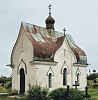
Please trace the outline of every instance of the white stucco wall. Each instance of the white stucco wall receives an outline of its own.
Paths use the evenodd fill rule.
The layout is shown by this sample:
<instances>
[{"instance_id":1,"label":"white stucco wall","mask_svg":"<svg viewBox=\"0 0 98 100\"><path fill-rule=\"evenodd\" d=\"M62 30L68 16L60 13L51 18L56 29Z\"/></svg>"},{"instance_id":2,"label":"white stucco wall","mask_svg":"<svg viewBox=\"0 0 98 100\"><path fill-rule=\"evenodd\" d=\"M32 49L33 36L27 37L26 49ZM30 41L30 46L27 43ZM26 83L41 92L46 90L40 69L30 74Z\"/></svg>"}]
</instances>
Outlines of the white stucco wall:
<instances>
[{"instance_id":1,"label":"white stucco wall","mask_svg":"<svg viewBox=\"0 0 98 100\"><path fill-rule=\"evenodd\" d=\"M19 34L18 39L14 47L12 54L12 62L13 60L12 64L14 65L14 68L12 68L12 89L14 89L18 90L19 93L20 87L20 74L19 72L21 68L23 68L25 72L25 90L27 91L29 83L33 84L34 82L35 84L35 73L34 69L35 70L34 66L31 66L31 64L29 62L33 60L33 47L30 41L27 37L23 29L22 28Z\"/></svg>"},{"instance_id":2,"label":"white stucco wall","mask_svg":"<svg viewBox=\"0 0 98 100\"><path fill-rule=\"evenodd\" d=\"M73 71L73 84L75 84L75 82L77 79L76 73L79 73L79 85L81 85L77 88L84 91L86 86L87 86L87 75L86 66L79 65L81 66L74 66ZM74 86L73 88L75 88Z\"/></svg>"}]
</instances>

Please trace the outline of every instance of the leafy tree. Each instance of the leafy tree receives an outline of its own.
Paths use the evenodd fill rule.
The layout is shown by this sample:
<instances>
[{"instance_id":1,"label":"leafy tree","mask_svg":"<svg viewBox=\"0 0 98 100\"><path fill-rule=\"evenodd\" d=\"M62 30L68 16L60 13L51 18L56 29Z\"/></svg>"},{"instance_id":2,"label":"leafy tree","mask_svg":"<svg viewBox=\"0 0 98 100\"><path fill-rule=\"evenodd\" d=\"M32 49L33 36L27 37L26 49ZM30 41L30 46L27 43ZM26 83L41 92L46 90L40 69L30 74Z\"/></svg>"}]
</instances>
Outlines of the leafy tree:
<instances>
[{"instance_id":1,"label":"leafy tree","mask_svg":"<svg viewBox=\"0 0 98 100\"><path fill-rule=\"evenodd\" d=\"M93 73L87 76L87 80L93 80L97 78L98 78L98 73Z\"/></svg>"},{"instance_id":2,"label":"leafy tree","mask_svg":"<svg viewBox=\"0 0 98 100\"><path fill-rule=\"evenodd\" d=\"M6 83L7 79L6 77L0 77L0 85L2 82L2 84Z\"/></svg>"},{"instance_id":3,"label":"leafy tree","mask_svg":"<svg viewBox=\"0 0 98 100\"><path fill-rule=\"evenodd\" d=\"M7 85L11 85L12 78L10 77L1 76L0 79L0 84L2 84L2 86ZM10 84L5 84L8 83Z\"/></svg>"}]
</instances>

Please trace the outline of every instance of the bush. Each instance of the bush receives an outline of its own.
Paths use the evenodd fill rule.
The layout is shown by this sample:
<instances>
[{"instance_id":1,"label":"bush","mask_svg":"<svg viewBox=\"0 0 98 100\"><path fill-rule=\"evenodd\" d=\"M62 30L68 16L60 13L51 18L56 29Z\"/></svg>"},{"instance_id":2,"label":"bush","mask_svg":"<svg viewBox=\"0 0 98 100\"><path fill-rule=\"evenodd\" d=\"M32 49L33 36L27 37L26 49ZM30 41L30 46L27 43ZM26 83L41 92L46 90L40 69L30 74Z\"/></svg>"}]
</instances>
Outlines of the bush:
<instances>
[{"instance_id":1,"label":"bush","mask_svg":"<svg viewBox=\"0 0 98 100\"><path fill-rule=\"evenodd\" d=\"M6 93L9 91L6 89L4 88L6 87L0 86L0 93L3 93L1 92Z\"/></svg>"},{"instance_id":2,"label":"bush","mask_svg":"<svg viewBox=\"0 0 98 100\"><path fill-rule=\"evenodd\" d=\"M43 88L37 85L32 85L34 86L29 86L29 88L26 98L28 100L50 100L48 96L48 92L49 93L47 88Z\"/></svg>"},{"instance_id":3,"label":"bush","mask_svg":"<svg viewBox=\"0 0 98 100\"><path fill-rule=\"evenodd\" d=\"M11 89L12 85L12 81L7 81L9 82L6 82L5 88L7 89Z\"/></svg>"},{"instance_id":4,"label":"bush","mask_svg":"<svg viewBox=\"0 0 98 100\"><path fill-rule=\"evenodd\" d=\"M51 91L50 95L51 99L56 100L84 100L84 96L82 92L78 90L72 89L70 89L68 93L67 89L63 88L59 88L57 89L56 89L52 91Z\"/></svg>"},{"instance_id":5,"label":"bush","mask_svg":"<svg viewBox=\"0 0 98 100\"><path fill-rule=\"evenodd\" d=\"M51 90L50 97L54 100L64 100L65 96L66 90L65 88L60 88L56 89L52 91Z\"/></svg>"},{"instance_id":6,"label":"bush","mask_svg":"<svg viewBox=\"0 0 98 100\"><path fill-rule=\"evenodd\" d=\"M78 90L74 89L70 89L69 94L68 92L67 100L84 100L84 96L82 92Z\"/></svg>"},{"instance_id":7,"label":"bush","mask_svg":"<svg viewBox=\"0 0 98 100\"><path fill-rule=\"evenodd\" d=\"M18 91L15 89L11 89L9 93L11 95L18 95Z\"/></svg>"}]
</instances>

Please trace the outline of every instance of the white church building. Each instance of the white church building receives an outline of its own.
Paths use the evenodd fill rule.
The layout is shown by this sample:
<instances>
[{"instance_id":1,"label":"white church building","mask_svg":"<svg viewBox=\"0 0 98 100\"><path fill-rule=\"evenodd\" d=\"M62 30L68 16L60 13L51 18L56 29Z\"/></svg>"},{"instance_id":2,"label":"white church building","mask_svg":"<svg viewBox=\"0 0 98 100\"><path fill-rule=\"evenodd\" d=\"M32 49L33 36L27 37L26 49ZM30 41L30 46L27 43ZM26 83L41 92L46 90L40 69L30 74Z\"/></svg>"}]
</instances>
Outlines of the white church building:
<instances>
[{"instance_id":1,"label":"white church building","mask_svg":"<svg viewBox=\"0 0 98 100\"><path fill-rule=\"evenodd\" d=\"M36 84L43 86L41 87L48 87L50 91L51 90L61 87L62 87L66 88L68 84L70 87L71 88L76 88L72 85L79 84L78 89L84 90L86 85L87 85L87 74L86 69L88 64L87 63L87 57L84 51L79 47L76 44L73 40L71 36L71 35L65 33L65 30L62 32L55 31L54 26L55 20L52 18L51 13L51 9L49 6L49 15L45 22L46 24L46 28L35 25L28 23L22 22L20 28L19 34L17 38L16 42L13 48L11 55L11 63L10 67L12 68L12 89L17 89L19 94L23 94L26 93L29 88L29 84L33 85L37 85Z\"/></svg>"}]
</instances>

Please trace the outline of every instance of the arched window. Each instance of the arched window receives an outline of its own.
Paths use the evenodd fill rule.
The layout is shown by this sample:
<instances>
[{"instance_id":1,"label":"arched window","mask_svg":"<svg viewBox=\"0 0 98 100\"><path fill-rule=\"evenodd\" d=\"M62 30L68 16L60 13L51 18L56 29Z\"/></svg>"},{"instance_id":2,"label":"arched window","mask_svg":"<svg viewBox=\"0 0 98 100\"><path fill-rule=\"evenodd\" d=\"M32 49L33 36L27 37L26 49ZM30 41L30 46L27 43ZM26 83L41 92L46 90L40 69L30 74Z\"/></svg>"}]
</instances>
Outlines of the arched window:
<instances>
[{"instance_id":1,"label":"arched window","mask_svg":"<svg viewBox=\"0 0 98 100\"><path fill-rule=\"evenodd\" d=\"M67 84L67 69L65 67L63 70L63 86L66 86Z\"/></svg>"},{"instance_id":2,"label":"arched window","mask_svg":"<svg viewBox=\"0 0 98 100\"><path fill-rule=\"evenodd\" d=\"M48 81L49 88L52 87L52 74L50 73L49 72Z\"/></svg>"},{"instance_id":3,"label":"arched window","mask_svg":"<svg viewBox=\"0 0 98 100\"><path fill-rule=\"evenodd\" d=\"M77 84L79 84L79 73L77 73Z\"/></svg>"}]
</instances>

